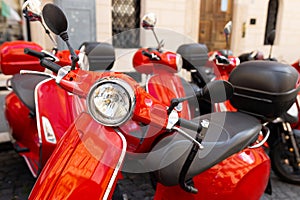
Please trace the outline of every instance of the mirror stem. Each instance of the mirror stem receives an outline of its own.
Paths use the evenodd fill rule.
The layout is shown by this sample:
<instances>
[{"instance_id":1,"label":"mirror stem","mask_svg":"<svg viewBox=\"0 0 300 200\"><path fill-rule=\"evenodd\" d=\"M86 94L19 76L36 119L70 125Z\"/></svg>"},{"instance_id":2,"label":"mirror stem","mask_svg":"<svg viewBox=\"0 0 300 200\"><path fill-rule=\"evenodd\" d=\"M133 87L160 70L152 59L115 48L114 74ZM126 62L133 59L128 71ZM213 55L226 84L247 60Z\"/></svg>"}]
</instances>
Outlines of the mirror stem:
<instances>
[{"instance_id":1,"label":"mirror stem","mask_svg":"<svg viewBox=\"0 0 300 200\"><path fill-rule=\"evenodd\" d=\"M154 28L151 29L158 44L158 50L162 49L161 48L161 45L156 34L154 30Z\"/></svg>"},{"instance_id":2,"label":"mirror stem","mask_svg":"<svg viewBox=\"0 0 300 200\"><path fill-rule=\"evenodd\" d=\"M71 71L74 70L75 70L76 63L77 63L79 59L78 55L77 55L72 47L69 42L69 37L67 32L65 31L66 32L62 32L60 35L60 36L66 44L70 52L71 56L72 63L71 66Z\"/></svg>"},{"instance_id":3,"label":"mirror stem","mask_svg":"<svg viewBox=\"0 0 300 200\"><path fill-rule=\"evenodd\" d=\"M271 59L272 53L273 44L272 46L271 44L269 55L269 59Z\"/></svg>"},{"instance_id":4,"label":"mirror stem","mask_svg":"<svg viewBox=\"0 0 300 200\"><path fill-rule=\"evenodd\" d=\"M71 70L75 70L76 63L79 61L79 57L78 56L75 52L73 48L71 46L68 40L66 41L65 41L67 45L69 50L70 50L72 63L71 68Z\"/></svg>"},{"instance_id":5,"label":"mirror stem","mask_svg":"<svg viewBox=\"0 0 300 200\"><path fill-rule=\"evenodd\" d=\"M225 57L227 57L228 59L229 55L229 36L230 35L226 34L226 52L227 50Z\"/></svg>"},{"instance_id":6,"label":"mirror stem","mask_svg":"<svg viewBox=\"0 0 300 200\"><path fill-rule=\"evenodd\" d=\"M203 96L203 92L202 89L198 91L195 94L195 95L184 97L179 98L175 98L171 99L171 103L167 111L167 114L170 115L170 114L174 108L180 104L181 103L185 101L191 100L196 97L197 98L201 98Z\"/></svg>"}]
</instances>

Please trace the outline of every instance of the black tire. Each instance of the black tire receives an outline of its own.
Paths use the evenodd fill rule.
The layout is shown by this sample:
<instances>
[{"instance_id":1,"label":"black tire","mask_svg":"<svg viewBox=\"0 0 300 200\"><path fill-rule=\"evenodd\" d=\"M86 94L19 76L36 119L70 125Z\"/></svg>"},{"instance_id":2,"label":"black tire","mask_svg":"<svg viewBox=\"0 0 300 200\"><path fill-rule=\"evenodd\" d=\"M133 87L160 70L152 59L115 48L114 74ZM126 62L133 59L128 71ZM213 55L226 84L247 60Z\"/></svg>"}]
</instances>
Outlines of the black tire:
<instances>
[{"instance_id":1,"label":"black tire","mask_svg":"<svg viewBox=\"0 0 300 200\"><path fill-rule=\"evenodd\" d=\"M293 153L289 151L287 146L280 142L279 142L272 146L272 147L270 151L270 156L272 168L275 174L282 180L288 183L296 184L300 184L300 171L298 166L297 168L295 161Z\"/></svg>"},{"instance_id":2,"label":"black tire","mask_svg":"<svg viewBox=\"0 0 300 200\"><path fill-rule=\"evenodd\" d=\"M112 200L123 200L124 199L120 190L120 188L119 184L117 184L114 191L112 198Z\"/></svg>"}]
</instances>

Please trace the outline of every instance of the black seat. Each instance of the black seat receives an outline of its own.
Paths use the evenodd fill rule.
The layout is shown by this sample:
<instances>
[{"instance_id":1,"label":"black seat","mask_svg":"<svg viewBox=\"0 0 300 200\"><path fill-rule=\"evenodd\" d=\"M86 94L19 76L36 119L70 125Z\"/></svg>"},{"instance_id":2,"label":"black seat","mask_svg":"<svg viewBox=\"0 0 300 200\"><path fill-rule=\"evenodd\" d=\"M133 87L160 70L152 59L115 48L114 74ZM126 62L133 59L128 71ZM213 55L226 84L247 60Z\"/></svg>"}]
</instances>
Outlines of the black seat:
<instances>
[{"instance_id":1,"label":"black seat","mask_svg":"<svg viewBox=\"0 0 300 200\"><path fill-rule=\"evenodd\" d=\"M11 85L13 89L13 90L19 98L29 109L32 114L35 114L35 105L34 94L35 88L37 84L46 79L49 78L48 76L36 74L15 74L11 79Z\"/></svg>"},{"instance_id":2,"label":"black seat","mask_svg":"<svg viewBox=\"0 0 300 200\"><path fill-rule=\"evenodd\" d=\"M233 154L238 152L246 147L255 141L262 127L259 121L255 118L245 114L236 112L222 112L218 113L213 113L201 116L192 120L197 123L201 120L206 119L210 121L210 125L208 129L205 137L202 143L204 147L204 150L199 150L187 174L187 179L191 178L227 158ZM170 186L178 184L179 176L180 172L190 150L192 145L191 141L187 139L182 134L177 133L166 137L159 142L148 156L147 160L147 164L150 168L149 171L154 171L157 179L162 184ZM185 131L194 137L195 133L192 131L184 129Z\"/></svg>"}]
</instances>

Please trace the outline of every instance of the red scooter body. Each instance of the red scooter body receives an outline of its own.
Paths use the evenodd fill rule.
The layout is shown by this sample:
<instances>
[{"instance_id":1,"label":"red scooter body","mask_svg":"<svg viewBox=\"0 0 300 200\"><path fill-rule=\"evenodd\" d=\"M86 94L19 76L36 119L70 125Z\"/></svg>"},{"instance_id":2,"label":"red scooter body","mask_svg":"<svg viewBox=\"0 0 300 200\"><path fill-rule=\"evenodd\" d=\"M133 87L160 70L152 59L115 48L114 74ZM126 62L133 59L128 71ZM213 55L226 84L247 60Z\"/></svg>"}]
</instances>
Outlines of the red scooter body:
<instances>
[{"instance_id":1,"label":"red scooter body","mask_svg":"<svg viewBox=\"0 0 300 200\"><path fill-rule=\"evenodd\" d=\"M63 137L60 143L53 153L42 173L39 177L31 193L29 199L39 199L43 198L54 199L78 199L78 195L83 199L109 199L112 195L119 171L124 158L127 147L127 143L125 138L121 131L115 128L102 126L98 123L88 114L83 112L75 121L67 131ZM137 93L145 93L137 99L138 104L134 114L133 119L139 120L146 123L150 121L159 126L166 127L166 111L157 100L146 93L132 81L132 79L121 74L115 73L91 74L87 75L88 72L81 72L84 76L85 82L76 86L76 93L85 94L91 83L101 77L110 76L114 76L131 82ZM71 83L67 81L60 84L66 89L72 87L76 83ZM151 115L152 112L161 112L162 116L154 119ZM128 143L133 143L129 139Z\"/></svg>"},{"instance_id":2,"label":"red scooter body","mask_svg":"<svg viewBox=\"0 0 300 200\"><path fill-rule=\"evenodd\" d=\"M62 136L73 120L72 108L72 95L59 87L52 79L44 80L41 75L35 75L39 81L35 81L35 77L33 77L34 84L27 84L18 92L22 92L25 90L32 90L29 95L34 96L34 102L32 110L27 107L14 91L7 95L5 102L5 115L8 122L16 150L25 160L34 177L36 177L50 156L55 147L57 142ZM0 47L0 72L6 75L12 75L19 74L21 70L32 70L42 72L46 69L41 66L38 59L24 53L24 48L30 48L39 51L43 50L39 45L33 42L21 41L4 42ZM70 52L67 49L62 51L56 51L56 57L60 60L56 63L63 67L71 64ZM50 136L45 133L45 131L51 131ZM78 54L78 50L74 51ZM24 97L29 94L27 93Z\"/></svg>"},{"instance_id":3,"label":"red scooter body","mask_svg":"<svg viewBox=\"0 0 300 200\"><path fill-rule=\"evenodd\" d=\"M179 106L168 113L168 107L172 98L185 97L185 93L182 86L178 82L179 78L172 74L168 70L174 71L174 67L168 68L166 64L163 74L168 78L160 84L163 79L157 77L154 70L150 71L154 74L147 83L148 91L145 90L131 78L121 73L111 72L93 72L83 71L79 69L71 71L58 82L62 88L81 97L87 97L88 112L82 112L66 132L43 169L28 199L111 199L117 179L121 177L121 168L126 150L129 154L137 152L150 152L155 145L172 134L176 134L176 129L169 130L170 126L188 128L192 127L195 134L199 129L199 123L190 123L187 105ZM193 177L193 181L199 190L197 194L185 192L177 186L157 185L155 199L238 199L246 195L251 199L258 199L263 193L267 184L270 171L270 163L268 157L261 148L247 149L247 148L229 157L224 155L221 162L207 162L214 166ZM95 90L106 84L111 85L116 84L115 80L125 82L126 86L118 85L126 89L131 88L127 93L133 93L134 109L129 113L130 118L123 124L105 126L101 121L92 114L93 105L97 106L98 97L102 94L99 108L95 108L101 114L101 109L116 99L109 90ZM144 135L140 140L139 146L132 147L136 140L131 133L126 131L132 125L141 126L149 125L157 131L150 137ZM245 140L243 144L232 147L228 145L223 147L234 148L242 149L255 139L261 127L259 123L255 118L251 118L255 126L251 139ZM62 15L58 7L50 4L45 6L45 16L55 11ZM155 56L143 53L149 58L164 57L155 51ZM177 124L176 117L181 117L181 123ZM46 65L55 71L57 66ZM216 123L215 127L223 126ZM38 54L31 51L32 55ZM162 58L162 62L168 61ZM229 137L229 141L235 137ZM194 144L194 140L188 142ZM177 166L178 170L183 166ZM249 195L249 187L251 187L251 191ZM249 124L249 120L244 119ZM225 135L229 136L225 130Z\"/></svg>"},{"instance_id":4,"label":"red scooter body","mask_svg":"<svg viewBox=\"0 0 300 200\"><path fill-rule=\"evenodd\" d=\"M68 130L57 147L40 175L34 188L31 193L29 199L39 199L43 198L54 199L78 199L78 195L83 199L109 199L113 193L116 180L117 172L123 159L123 154L127 147L126 142L130 145L133 141L128 138L129 133L124 133L122 127L113 129L108 127L104 127L93 120L87 113L83 113ZM221 197L225 199L235 199L246 194L249 199L257 199L262 195L268 180L270 165L269 159L262 149L245 149L245 150L232 156L199 175L195 176L194 181L199 191L198 195L185 192L177 186L169 187L158 184L156 190L155 199L171 199L175 198L184 199L218 199ZM144 95L136 95L138 104L132 119L144 122L151 121L159 127L165 127L167 122L165 121L166 111L160 102L146 93L140 88L136 88L136 91ZM83 94L89 84L85 83L76 85L76 92ZM114 76L128 80L123 74L104 74L101 76ZM61 82L62 88L69 88L76 83ZM97 76L84 76L89 80L94 81ZM160 112L159 118L153 118L152 113ZM248 194L249 184L251 184L251 193ZM163 131L154 136L157 139Z\"/></svg>"},{"instance_id":5,"label":"red scooter body","mask_svg":"<svg viewBox=\"0 0 300 200\"><path fill-rule=\"evenodd\" d=\"M133 65L136 71L149 75L146 85L146 90L154 97L165 105L169 105L172 99L186 96L185 89L182 83L182 78L175 74L181 70L182 66L182 61L177 60L182 58L177 54L173 52L167 51L161 51L154 49L141 48L134 54L133 61ZM190 119L191 114L187 102L183 102L182 108L179 108L182 110L183 118ZM157 56L160 60L153 59L143 55L148 53Z\"/></svg>"},{"instance_id":6,"label":"red scooter body","mask_svg":"<svg viewBox=\"0 0 300 200\"><path fill-rule=\"evenodd\" d=\"M85 162L85 166L95 166L95 168L89 167L95 177L97 173L97 183L91 181L92 177L85 179L81 176L86 168L77 166L81 163L77 159L81 157L92 157L87 150L81 148L85 140L78 140L81 135L87 135L98 132L98 137L103 137L108 134L112 134L111 131L103 127L100 131L94 131L99 129L93 126L100 126L94 122L88 122L95 125L89 125L82 123L77 124L76 128L70 128L68 133L63 137L64 143L59 146L59 152L54 152L53 157L47 165L52 167L50 168L46 167L44 171L47 171L41 176L46 178L39 178L35 188L32 192L30 198L34 199L38 199L42 197L57 198L67 198L74 199L78 196L88 199L103 199L107 189L93 191L95 187L99 188L103 188L107 187L112 179L113 172L113 168L108 168L96 160L90 159ZM175 198L186 199L217 199L221 196L225 199L229 199L238 198L248 193L249 184L254 185L253 189L256 193L249 196L249 199L258 199L263 193L267 184L270 171L270 162L262 147L258 149L246 149L239 153L234 155L195 177L194 181L197 188L201 188L198 194L192 194L184 191L178 186L168 187L158 183L155 195L155 199L171 199ZM180 78L169 72L164 71L163 76L159 77L158 75L151 76L147 84L148 92L159 101L170 102L172 98L180 97L184 97L184 90L183 86L178 85L180 82ZM112 139L113 143L110 145L97 145L97 148L92 152L104 152L103 157L107 154L111 154L109 149L113 146L117 151L115 158L120 158L121 154L121 149L124 143L114 141L121 141L120 137ZM134 143L128 133L124 132L126 125L120 127L121 132L125 133L125 137L129 144ZM94 121L86 113L79 117L78 122L85 121L85 117L90 119L86 121ZM146 149L151 145L152 141L146 139L144 145L148 146ZM49 190L44 190L41 188L53 188L55 192L50 194ZM166 82L161 80L162 77L171 81ZM74 173L74 164L79 174ZM169 99L162 99L167 97L165 93L170 94ZM69 188L65 184L68 183L74 187ZM109 166L116 165L116 160ZM85 127L92 127L88 130L84 130ZM88 141L92 144L96 144L96 142ZM106 174L107 180L102 176ZM132 152L138 149L131 149ZM69 162L65 161L70 157ZM98 171L103 172L98 175ZM257 180L257 176L262 177ZM231 178L236 176L236 180ZM176 85L178 87L170 87ZM72 174L72 178L68 175ZM179 89L174 91L174 88ZM91 164L96 162L98 164Z\"/></svg>"},{"instance_id":7,"label":"red scooter body","mask_svg":"<svg viewBox=\"0 0 300 200\"><path fill-rule=\"evenodd\" d=\"M257 149L246 149L230 157L206 171L200 174L193 179L196 186L199 190L198 194L193 194L183 191L179 186L167 187L158 183L154 200L180 199L208 200L216 200L221 199L227 200L238 199L242 197L246 197L250 200L255 200L260 199L265 189L269 179L270 167L270 160L262 148Z\"/></svg>"},{"instance_id":8,"label":"red scooter body","mask_svg":"<svg viewBox=\"0 0 300 200\"><path fill-rule=\"evenodd\" d=\"M29 199L78 199L80 196L80 199L110 199L115 183L116 176L121 163L123 160L127 146L126 141L122 135L111 128L100 126L88 114L84 113L78 117L75 123L71 125L58 147L59 151L54 153L35 185L32 191Z\"/></svg>"},{"instance_id":9,"label":"red scooter body","mask_svg":"<svg viewBox=\"0 0 300 200\"><path fill-rule=\"evenodd\" d=\"M35 177L39 169L38 165L39 161L38 154L39 156L39 144L38 133L36 123L36 119L29 116L30 111L20 100L15 93L11 93L6 96L5 101L5 115L7 120L10 127L10 130L13 135L15 141L20 141L16 143L20 149L24 149L24 152L20 151L26 162L31 172L32 172ZM28 145L30 148L31 152L26 152ZM22 134L15 134L20 133Z\"/></svg>"},{"instance_id":10,"label":"red scooter body","mask_svg":"<svg viewBox=\"0 0 300 200\"><path fill-rule=\"evenodd\" d=\"M239 58L229 55L228 58L224 56L221 52L217 51L211 51L213 52L209 52L209 64L214 70L215 75L215 80L224 80L228 81L229 75L234 68L238 66L239 62ZM227 101L218 103L217 102L214 106L214 110L218 112L223 111L236 111L236 107L235 109L230 103L228 99ZM218 61L218 58L222 58L222 60Z\"/></svg>"},{"instance_id":11,"label":"red scooter body","mask_svg":"<svg viewBox=\"0 0 300 200\"><path fill-rule=\"evenodd\" d=\"M0 47L0 72L4 74L5 75L11 75L16 74L20 72L20 70L27 70L44 71L44 69L39 63L38 59L28 55L24 54L24 48L30 48L34 49L38 51L40 51L43 49L39 45L33 42L23 41L13 41L9 42L4 42Z\"/></svg>"},{"instance_id":12,"label":"red scooter body","mask_svg":"<svg viewBox=\"0 0 300 200\"><path fill-rule=\"evenodd\" d=\"M10 93L6 98L5 103L5 115L11 129L12 135L15 141L14 145L20 150L19 154L24 157L33 175L36 177L41 169L45 164L55 147L57 142L62 136L73 120L72 109L71 109L73 97L64 90L57 86L53 79L47 79L37 85L35 89L36 109L35 115L31 115L29 110L17 96L14 92Z\"/></svg>"},{"instance_id":13,"label":"red scooter body","mask_svg":"<svg viewBox=\"0 0 300 200\"><path fill-rule=\"evenodd\" d=\"M239 153L234 155L195 177L194 182L199 191L197 195L186 192L178 186L168 187L158 183L154 200L173 199L218 199L222 196L222 199L236 199L247 194L248 199L258 200L263 193L269 180L270 168L270 160L262 148L256 149L246 149ZM148 80L146 87L148 92L157 99L167 105L174 98L178 98L186 96L182 81L180 77L174 74L178 69L175 63L165 59L171 57L172 52L160 52L143 48L137 51L133 58L133 63L136 70L142 73L152 74ZM233 56L230 59L231 63L225 66L215 65L215 71L219 72L218 77L227 76L227 80L230 72L236 65L237 60ZM187 102L184 102L181 117L190 119L191 114ZM156 55L162 59L154 62L142 54L145 51ZM228 111L228 106L233 109L230 111L237 111L232 107L228 101L223 103ZM249 184L253 186L251 194L248 194ZM176 54L173 53L174 59ZM260 179L254 178L259 176Z\"/></svg>"},{"instance_id":14,"label":"red scooter body","mask_svg":"<svg viewBox=\"0 0 300 200\"><path fill-rule=\"evenodd\" d=\"M222 80L228 80L228 77L231 71L240 63L239 58L235 57L236 56L229 55L226 57L221 53L218 51L213 51L208 53L209 59L209 60L214 63L212 65L214 69L214 73L215 73L217 79ZM219 57L223 57L226 61L226 63L224 63L218 60Z\"/></svg>"}]
</instances>

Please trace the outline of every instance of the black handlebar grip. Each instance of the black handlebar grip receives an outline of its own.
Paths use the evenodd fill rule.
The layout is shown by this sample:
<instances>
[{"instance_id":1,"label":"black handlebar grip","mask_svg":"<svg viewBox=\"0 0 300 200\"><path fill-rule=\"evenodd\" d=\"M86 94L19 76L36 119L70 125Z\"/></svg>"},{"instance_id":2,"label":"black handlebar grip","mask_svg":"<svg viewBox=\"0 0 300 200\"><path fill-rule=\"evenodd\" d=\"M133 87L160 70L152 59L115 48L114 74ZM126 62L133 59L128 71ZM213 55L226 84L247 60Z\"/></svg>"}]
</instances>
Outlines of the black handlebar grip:
<instances>
[{"instance_id":1,"label":"black handlebar grip","mask_svg":"<svg viewBox=\"0 0 300 200\"><path fill-rule=\"evenodd\" d=\"M230 62L228 58L224 56L216 55L216 59L217 59L219 63L226 64L230 64Z\"/></svg>"},{"instance_id":2,"label":"black handlebar grip","mask_svg":"<svg viewBox=\"0 0 300 200\"><path fill-rule=\"evenodd\" d=\"M38 58L41 59L45 57L45 54L43 52L39 52L28 48L25 48L24 51L24 53Z\"/></svg>"},{"instance_id":3,"label":"black handlebar grip","mask_svg":"<svg viewBox=\"0 0 300 200\"><path fill-rule=\"evenodd\" d=\"M24 51L24 53L38 58L40 59L40 64L44 67L50 70L55 73L59 73L58 72L61 67L61 66L49 60L45 59L46 56L47 55L42 52L40 52L27 48L25 48Z\"/></svg>"},{"instance_id":4,"label":"black handlebar grip","mask_svg":"<svg viewBox=\"0 0 300 200\"><path fill-rule=\"evenodd\" d=\"M146 51L142 51L142 54L150 58L152 58L152 54Z\"/></svg>"},{"instance_id":5,"label":"black handlebar grip","mask_svg":"<svg viewBox=\"0 0 300 200\"><path fill-rule=\"evenodd\" d=\"M49 60L45 59L41 59L40 62L41 65L46 68L50 70L55 73L59 73L58 72L61 67L61 66Z\"/></svg>"},{"instance_id":6,"label":"black handlebar grip","mask_svg":"<svg viewBox=\"0 0 300 200\"><path fill-rule=\"evenodd\" d=\"M202 130L202 125L200 123L198 124L192 121L180 118L178 122L178 123L181 127L185 128L199 132Z\"/></svg>"}]
</instances>

